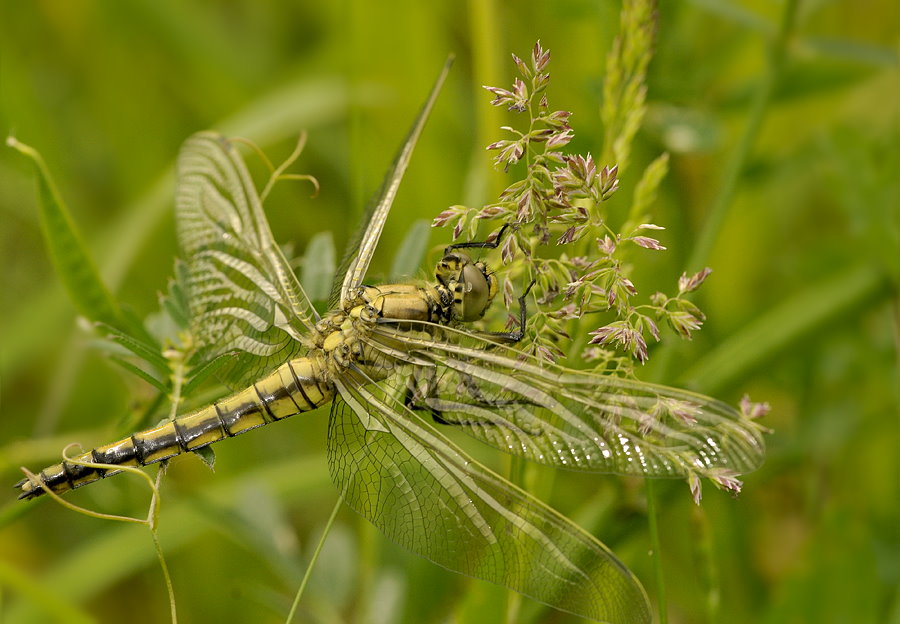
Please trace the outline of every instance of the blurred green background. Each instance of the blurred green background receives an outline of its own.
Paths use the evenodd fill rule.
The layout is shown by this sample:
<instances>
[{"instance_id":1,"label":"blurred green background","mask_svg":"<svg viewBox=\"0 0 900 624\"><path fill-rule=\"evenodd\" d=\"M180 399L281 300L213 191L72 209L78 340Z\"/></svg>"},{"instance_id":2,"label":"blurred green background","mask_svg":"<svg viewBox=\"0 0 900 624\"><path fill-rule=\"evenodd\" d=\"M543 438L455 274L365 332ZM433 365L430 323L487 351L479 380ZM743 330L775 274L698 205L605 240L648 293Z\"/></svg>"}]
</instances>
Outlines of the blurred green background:
<instances>
[{"instance_id":1,"label":"blurred green background","mask_svg":"<svg viewBox=\"0 0 900 624\"><path fill-rule=\"evenodd\" d=\"M658 490L669 622L900 622L900 299L900 6L894 0L801 2L791 24L780 77L764 108L754 108L766 86L771 45L785 18L782 3L695 1L661 4L656 55L650 66L647 116L623 188L662 150L673 156L655 211L669 251L641 269L639 284L666 288L684 271L699 234L717 202L728 208L707 263L716 271L696 298L710 318L697 338L670 351L666 383L689 386L735 403L744 392L771 405L768 461L736 500L707 486L702 508L695 508L683 483L660 483ZM287 156L298 130L309 131L309 145L296 168L318 177L323 191L314 201L303 184L279 184L268 210L276 238L301 252L312 234L330 229L341 246L368 195L373 192L448 53L458 58L401 188L374 270L383 274L409 225L454 204L490 202L505 182L483 150L508 120L480 85L508 86L513 77L510 52L524 56L538 38L552 51L550 104L573 112L577 150L600 153L599 107L605 56L618 28L618 3L599 0L544 2L333 2L2 0L0 4L0 131L41 150L110 287L142 316L154 311L175 256L172 165L181 141L196 130L212 127L258 141L275 161ZM171 568L181 622L281 622L337 495L330 484L324 454L325 410L219 446L215 476L193 457L174 462L164 486L160 538ZM0 481L19 480L18 465L38 468L55 460L65 443L106 443L150 391L96 354L44 251L37 217L32 166L6 147L0 155ZM17 503L11 490L0 502L0 622L105 621L160 622L169 619L165 589L147 529L87 518L47 502ZM349 510L341 511L297 618L304 622L499 622L507 596L501 589L446 572L395 547ZM624 559L656 599L641 483L609 476L559 474L542 497L591 531ZM86 506L143 515L147 491L128 476L76 492L70 499ZM581 622L523 599L516 622ZM749 147L729 199L727 173L744 140ZM447 244L448 231L432 231L431 245ZM659 359L652 353L645 377L653 379ZM503 459L480 453L500 469Z\"/></svg>"}]
</instances>

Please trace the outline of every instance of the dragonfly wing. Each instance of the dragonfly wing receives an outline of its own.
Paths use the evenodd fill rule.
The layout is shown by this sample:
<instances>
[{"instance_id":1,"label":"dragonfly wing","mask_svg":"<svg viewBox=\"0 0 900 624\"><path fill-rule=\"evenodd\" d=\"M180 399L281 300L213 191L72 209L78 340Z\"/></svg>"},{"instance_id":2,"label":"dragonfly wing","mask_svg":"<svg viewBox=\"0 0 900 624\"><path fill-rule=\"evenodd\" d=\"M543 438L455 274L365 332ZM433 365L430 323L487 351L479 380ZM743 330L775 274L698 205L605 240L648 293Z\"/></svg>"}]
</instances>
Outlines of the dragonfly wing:
<instances>
[{"instance_id":1,"label":"dragonfly wing","mask_svg":"<svg viewBox=\"0 0 900 624\"><path fill-rule=\"evenodd\" d=\"M428 97L386 175L380 189L370 201L359 227L353 238L349 241L340 268L336 274L329 306L332 310L339 306L343 309L348 302L353 299L353 291L362 284L380 237L389 212L417 141L453 62L453 57L450 57L445 64Z\"/></svg>"},{"instance_id":2,"label":"dragonfly wing","mask_svg":"<svg viewBox=\"0 0 900 624\"><path fill-rule=\"evenodd\" d=\"M227 383L237 385L282 363L302 350L300 339L317 320L316 313L272 235L258 195L242 157L228 138L212 132L200 132L189 138L182 147L177 166L176 218L179 244L186 260L191 331L196 363L206 363L228 353L235 356L219 373Z\"/></svg>"},{"instance_id":3,"label":"dragonfly wing","mask_svg":"<svg viewBox=\"0 0 900 624\"><path fill-rule=\"evenodd\" d=\"M417 362L406 402L415 408L430 411L437 421L451 424L496 448L538 462L568 469L659 477L680 477L692 473L708 476L749 473L763 463L764 445L759 427L730 406L712 398L672 388L583 371L577 371L542 362L529 355L460 330L421 323L418 332L409 331L418 324L406 322L402 330L390 323L379 324L368 339L370 347L398 356L394 346L402 343L406 358Z\"/></svg>"},{"instance_id":4,"label":"dragonfly wing","mask_svg":"<svg viewBox=\"0 0 900 624\"><path fill-rule=\"evenodd\" d=\"M334 401L329 425L328 452L331 475L349 505L397 543L448 569L508 587L554 607L603 622L622 623L651 622L646 594L636 578L605 546L569 520L478 463L406 408L390 383L375 385L349 376L336 382L340 394ZM404 385L403 372L390 379L400 379L396 386Z\"/></svg>"}]
</instances>

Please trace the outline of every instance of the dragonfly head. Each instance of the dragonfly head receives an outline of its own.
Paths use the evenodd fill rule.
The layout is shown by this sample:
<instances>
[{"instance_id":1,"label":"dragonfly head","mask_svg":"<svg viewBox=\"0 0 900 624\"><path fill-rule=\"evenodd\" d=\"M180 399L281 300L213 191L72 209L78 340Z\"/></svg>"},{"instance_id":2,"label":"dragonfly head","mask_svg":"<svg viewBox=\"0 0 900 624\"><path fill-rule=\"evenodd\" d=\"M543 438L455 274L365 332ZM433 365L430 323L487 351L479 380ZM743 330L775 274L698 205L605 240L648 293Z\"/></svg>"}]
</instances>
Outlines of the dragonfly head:
<instances>
[{"instance_id":1,"label":"dragonfly head","mask_svg":"<svg viewBox=\"0 0 900 624\"><path fill-rule=\"evenodd\" d=\"M458 251L453 251L445 255L436 267L436 278L452 297L452 318L457 321L471 322L482 318L497 292L497 281L489 272L484 262L474 261L467 255Z\"/></svg>"}]
</instances>

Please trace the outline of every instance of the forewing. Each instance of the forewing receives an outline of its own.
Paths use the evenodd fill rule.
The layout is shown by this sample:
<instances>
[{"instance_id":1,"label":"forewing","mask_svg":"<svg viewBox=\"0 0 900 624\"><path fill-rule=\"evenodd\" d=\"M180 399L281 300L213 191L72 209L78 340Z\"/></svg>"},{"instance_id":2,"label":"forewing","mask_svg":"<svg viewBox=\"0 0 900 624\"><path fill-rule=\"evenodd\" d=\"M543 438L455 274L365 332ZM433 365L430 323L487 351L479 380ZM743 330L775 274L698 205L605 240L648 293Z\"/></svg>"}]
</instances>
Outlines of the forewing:
<instances>
[{"instance_id":1,"label":"forewing","mask_svg":"<svg viewBox=\"0 0 900 624\"><path fill-rule=\"evenodd\" d=\"M375 386L351 375L336 382L340 395L334 401L329 425L328 454L332 477L348 504L397 543L448 569L502 585L554 607L602 622L628 624L650 622L647 598L637 579L605 546L564 517L478 463L407 409L389 383ZM402 372L391 379L404 384Z\"/></svg>"},{"instance_id":2,"label":"forewing","mask_svg":"<svg viewBox=\"0 0 900 624\"><path fill-rule=\"evenodd\" d=\"M187 266L190 330L195 354L192 363L198 366L225 355L231 356L227 365L217 372L229 385L241 384L282 363L302 350L301 338L316 321L315 312L272 235L258 195L242 158L230 140L216 133L202 132L189 137L181 149L177 169L176 218L179 243Z\"/></svg>"},{"instance_id":3,"label":"forewing","mask_svg":"<svg viewBox=\"0 0 900 624\"><path fill-rule=\"evenodd\" d=\"M336 274L329 305L333 309L339 305L343 309L352 298L353 291L362 284L381 235L389 212L417 141L453 62L453 57L450 57L445 64L428 97L387 173L378 192L370 201L360 225L352 239L348 243L340 268Z\"/></svg>"},{"instance_id":4,"label":"forewing","mask_svg":"<svg viewBox=\"0 0 900 624\"><path fill-rule=\"evenodd\" d=\"M371 348L397 356L397 345L403 344L404 356L419 362L410 380L407 403L499 449L537 462L570 469L658 477L678 477L690 474L720 478L749 472L761 465L765 450L759 427L730 406L711 398L672 388L588 372L576 371L542 362L533 357L460 330L406 321L402 329L391 323L379 324L368 339Z\"/></svg>"}]
</instances>

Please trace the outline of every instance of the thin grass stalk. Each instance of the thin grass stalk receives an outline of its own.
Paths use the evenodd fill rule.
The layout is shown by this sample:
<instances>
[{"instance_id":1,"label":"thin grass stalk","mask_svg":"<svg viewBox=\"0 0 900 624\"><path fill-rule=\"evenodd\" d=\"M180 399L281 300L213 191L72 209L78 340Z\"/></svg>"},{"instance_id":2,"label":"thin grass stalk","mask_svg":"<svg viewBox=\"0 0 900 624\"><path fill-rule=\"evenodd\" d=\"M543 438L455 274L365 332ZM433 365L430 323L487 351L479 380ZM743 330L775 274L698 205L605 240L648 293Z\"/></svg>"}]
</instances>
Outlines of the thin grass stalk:
<instances>
[{"instance_id":1,"label":"thin grass stalk","mask_svg":"<svg viewBox=\"0 0 900 624\"><path fill-rule=\"evenodd\" d=\"M654 480L649 478L645 480L646 487L647 515L650 541L651 545L651 555L657 592L657 601L659 620L659 624L667 624L667 595L665 585L665 575L662 567L661 544L659 533Z\"/></svg>"},{"instance_id":2,"label":"thin grass stalk","mask_svg":"<svg viewBox=\"0 0 900 624\"><path fill-rule=\"evenodd\" d=\"M498 14L502 9L495 0L469 0L468 6L473 65L471 91L479 95L483 94L483 85L495 84L501 75L501 59L505 46ZM476 106L476 139L473 146L473 159L469 181L472 187L466 190L472 197L473 203L479 203L486 197L498 196L504 187L505 176L491 168L486 172L480 162L484 157L484 146L492 142L492 136L498 126L502 125L503 114L495 106ZM520 610L521 597L513 592L507 592L503 607L502 621L508 623L515 622ZM505 463L505 476L516 485L522 486L525 478L523 463L515 457Z\"/></svg>"},{"instance_id":3,"label":"thin grass stalk","mask_svg":"<svg viewBox=\"0 0 900 624\"><path fill-rule=\"evenodd\" d=\"M785 5L778 33L771 46L767 71L754 98L746 126L739 142L725 168L719 192L716 196L704 225L687 263L686 274L704 267L735 197L738 180L761 128L770 103L772 94L785 65L789 40L794 30L799 0L788 0ZM651 478L646 480L648 519L653 550L654 567L656 571L660 624L667 623L665 589L659 550L658 522L656 508L656 498ZM656 380L666 380L674 354L671 343L666 343L656 356L657 361ZM710 586L710 595L717 590ZM706 525L701 531L711 529ZM709 614L714 617L715 609Z\"/></svg>"},{"instance_id":4,"label":"thin grass stalk","mask_svg":"<svg viewBox=\"0 0 900 624\"><path fill-rule=\"evenodd\" d=\"M770 47L768 67L753 100L746 126L738 144L725 166L719 191L716 195L707 217L687 262L685 271L688 275L703 268L720 233L722 226L733 203L739 177L744 168L768 110L772 94L786 63L788 43L794 31L798 8L798 0L788 0L785 4L778 32ZM668 342L658 352L655 357L657 362L656 375L657 380L665 380L675 352Z\"/></svg>"},{"instance_id":5,"label":"thin grass stalk","mask_svg":"<svg viewBox=\"0 0 900 624\"><path fill-rule=\"evenodd\" d=\"M785 5L778 32L770 47L768 69L753 100L746 126L737 147L725 167L720 190L713 200L713 204L687 263L688 270L699 270L705 264L718 237L735 195L739 177L743 170L766 116L774 90L777 85L784 68L787 55L787 47L794 30L799 0L788 0Z\"/></svg>"},{"instance_id":6,"label":"thin grass stalk","mask_svg":"<svg viewBox=\"0 0 900 624\"><path fill-rule=\"evenodd\" d=\"M159 489L169 463L163 462L158 470L147 520L153 544L163 575L170 607L170 615L172 624L177 624L177 606L174 593L174 589L168 565L158 536L158 524L161 502Z\"/></svg>"},{"instance_id":7,"label":"thin grass stalk","mask_svg":"<svg viewBox=\"0 0 900 624\"><path fill-rule=\"evenodd\" d=\"M709 624L714 624L720 620L721 594L721 584L719 576L719 567L716 562L713 534L708 515L702 507L695 507L693 511L692 522L693 533L695 537L696 551L701 572L701 581L704 586L704 604L706 620Z\"/></svg>"},{"instance_id":8,"label":"thin grass stalk","mask_svg":"<svg viewBox=\"0 0 900 624\"><path fill-rule=\"evenodd\" d=\"M82 461L69 457L66 452L74 445L69 445L63 452L64 461L77 465L118 470L137 475L146 481L152 493L148 513L146 519L97 512L74 504L64 499L50 488L41 485L47 495L57 503L64 507L81 514L99 519L146 525L150 532L155 552L158 558L163 575L170 607L170 614L172 623L177 624L177 611L174 593L174 588L168 566L158 536L158 524L161 498L159 489L166 470L167 463L163 462L160 467L155 480L142 470L133 466L104 464ZM34 482L40 483L38 477L26 469L22 468L23 473Z\"/></svg>"},{"instance_id":9,"label":"thin grass stalk","mask_svg":"<svg viewBox=\"0 0 900 624\"><path fill-rule=\"evenodd\" d=\"M338 498L329 518L324 528L322 535L310 560L287 617L285 623L290 624L294 618L302 596L323 547L326 539L332 527L337 514L343 503L343 493Z\"/></svg>"}]
</instances>

